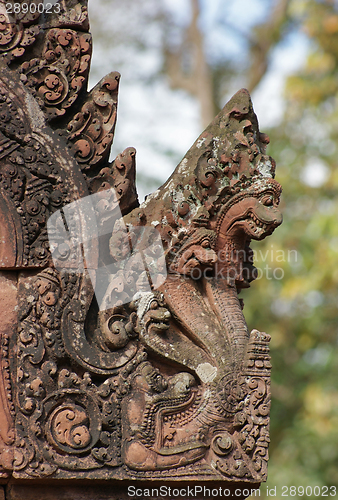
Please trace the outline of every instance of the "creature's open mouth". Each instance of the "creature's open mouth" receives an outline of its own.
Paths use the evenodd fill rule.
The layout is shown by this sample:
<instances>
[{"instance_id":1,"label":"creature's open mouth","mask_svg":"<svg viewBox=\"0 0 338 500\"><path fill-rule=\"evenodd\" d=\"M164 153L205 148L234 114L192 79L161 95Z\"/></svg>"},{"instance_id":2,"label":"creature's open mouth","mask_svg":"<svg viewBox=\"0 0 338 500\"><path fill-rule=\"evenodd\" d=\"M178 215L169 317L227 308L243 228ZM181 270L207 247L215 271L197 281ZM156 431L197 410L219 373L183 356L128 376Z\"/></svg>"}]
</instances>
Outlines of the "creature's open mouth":
<instances>
[{"instance_id":1,"label":"creature's open mouth","mask_svg":"<svg viewBox=\"0 0 338 500\"><path fill-rule=\"evenodd\" d=\"M265 236L270 230L272 233L273 225L274 224L267 224L260 220L252 211L247 214L247 218L242 222L244 222L248 225L250 233L252 233L250 235L254 238L255 236L262 237L263 233Z\"/></svg>"},{"instance_id":2,"label":"creature's open mouth","mask_svg":"<svg viewBox=\"0 0 338 500\"><path fill-rule=\"evenodd\" d=\"M232 223L228 230L228 234L233 234L237 231L244 231L248 237L253 239L260 240L271 234L277 225L273 221L269 222L265 222L260 219L256 216L254 212L250 211L245 216L243 219L238 219Z\"/></svg>"},{"instance_id":3,"label":"creature's open mouth","mask_svg":"<svg viewBox=\"0 0 338 500\"><path fill-rule=\"evenodd\" d=\"M169 322L153 322L152 325L155 328L159 330L165 330L169 328Z\"/></svg>"},{"instance_id":4,"label":"creature's open mouth","mask_svg":"<svg viewBox=\"0 0 338 500\"><path fill-rule=\"evenodd\" d=\"M145 322L146 329L147 328L154 328L158 330L166 330L170 327L169 321L170 315L168 318L168 312L164 308L163 312L159 310L149 311L147 314L147 318Z\"/></svg>"}]
</instances>

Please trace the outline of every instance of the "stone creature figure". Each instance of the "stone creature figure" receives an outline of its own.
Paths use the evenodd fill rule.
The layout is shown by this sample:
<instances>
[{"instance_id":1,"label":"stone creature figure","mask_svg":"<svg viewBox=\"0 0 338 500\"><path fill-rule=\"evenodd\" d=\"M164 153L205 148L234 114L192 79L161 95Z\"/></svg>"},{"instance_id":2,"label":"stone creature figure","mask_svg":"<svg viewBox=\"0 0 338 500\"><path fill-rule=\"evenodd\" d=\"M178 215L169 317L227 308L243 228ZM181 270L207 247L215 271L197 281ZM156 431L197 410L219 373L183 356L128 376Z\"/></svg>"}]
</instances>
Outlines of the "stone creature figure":
<instances>
[{"instance_id":1,"label":"stone creature figure","mask_svg":"<svg viewBox=\"0 0 338 500\"><path fill-rule=\"evenodd\" d=\"M203 457L209 464L214 463L221 472L225 467L219 456L232 454L241 465L237 471L239 476L254 475L263 468L261 455L255 458L252 445L251 464L243 446L233 432L235 416L239 411L247 423L250 417L243 409L250 395L247 371L253 368L247 365L248 349L254 338L259 343L268 337L255 331L250 336L242 311L243 303L238 298L238 293L255 279L256 273L252 261L251 240L261 240L272 233L283 220L278 208L281 187L274 179L275 165L273 159L265 154L268 137L260 133L248 92L242 89L234 96L206 130L200 136L167 182L123 219L131 234L134 227L152 225L159 231L165 251L168 274L165 282L152 292L140 292L135 302L137 307L139 340L150 356L172 366L178 373L168 379L165 385L155 391L149 381L149 365L145 376L143 367L134 380L143 381L134 384L126 414L124 454L125 462L134 470L151 470L174 467L193 462ZM270 364L265 354L257 363L255 377L265 376ZM262 382L264 389L259 399L260 406L268 405L268 384ZM267 434L267 427L261 424L256 430L255 445ZM218 453L215 437L227 444L227 453ZM112 235L109 247L114 250L116 234ZM137 399L137 392L148 395ZM142 237L137 248L142 248Z\"/></svg>"}]
</instances>

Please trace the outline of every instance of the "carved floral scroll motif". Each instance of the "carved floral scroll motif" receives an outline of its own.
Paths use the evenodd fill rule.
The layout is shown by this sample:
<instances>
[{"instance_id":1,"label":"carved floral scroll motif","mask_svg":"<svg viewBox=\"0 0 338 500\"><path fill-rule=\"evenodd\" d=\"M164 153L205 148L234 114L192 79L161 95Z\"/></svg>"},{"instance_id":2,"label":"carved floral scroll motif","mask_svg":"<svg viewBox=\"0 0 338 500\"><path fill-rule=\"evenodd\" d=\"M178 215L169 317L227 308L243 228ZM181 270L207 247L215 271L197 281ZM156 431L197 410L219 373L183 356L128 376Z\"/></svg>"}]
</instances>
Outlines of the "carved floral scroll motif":
<instances>
[{"instance_id":1,"label":"carved floral scroll motif","mask_svg":"<svg viewBox=\"0 0 338 500\"><path fill-rule=\"evenodd\" d=\"M70 145L74 144L73 154L84 170L107 163L115 127L119 75L116 71L105 77L88 95L87 86L92 47L88 22L87 1L70 0L58 2L56 6L50 7L50 13L39 14L38 7L42 5L38 0L33 0L29 3L37 5L36 10L31 8L25 15L22 9L15 15L13 7L8 14L4 2L3 11L0 15L0 55L3 64L20 75L20 79L30 91L43 111L51 126L65 136ZM59 125L60 119L62 123L61 129ZM6 2L7 6L12 2Z\"/></svg>"},{"instance_id":2,"label":"carved floral scroll motif","mask_svg":"<svg viewBox=\"0 0 338 500\"><path fill-rule=\"evenodd\" d=\"M87 194L87 187L74 160L64 152L62 143L51 129L49 136L45 133L43 115L35 102L29 96L20 82L11 73L4 77L5 69L3 67L3 75L0 87L0 107L3 118L0 125L1 156L0 185L2 197L0 207L5 235L0 244L1 267L44 267L50 258L46 223L50 215L64 204L71 201L78 196L77 191Z\"/></svg>"},{"instance_id":3,"label":"carved floral scroll motif","mask_svg":"<svg viewBox=\"0 0 338 500\"><path fill-rule=\"evenodd\" d=\"M192 479L256 484L266 479L269 436L270 375L269 336L254 329L250 334L243 315L243 302L237 295L257 278L250 242L268 237L283 221L278 207L282 187L274 180L275 162L265 153L269 138L260 132L248 91L239 91L195 142L168 181L139 206L135 184L135 148L128 148L110 164L109 153L115 127L120 74L111 72L88 94L87 83L91 52L85 1L61 0L59 13L48 16L28 15L0 19L1 82L0 93L0 209L1 215L0 266L15 275L15 319L10 333L1 330L0 343L0 423L5 422L0 431L0 477L19 479ZM9 364L8 344L16 363Z\"/></svg>"},{"instance_id":4,"label":"carved floral scroll motif","mask_svg":"<svg viewBox=\"0 0 338 500\"><path fill-rule=\"evenodd\" d=\"M64 115L66 111L75 101L78 97L80 92L86 89L91 53L91 38L89 34L82 31L88 30L88 14L85 2L73 0L66 3L60 2L57 9L53 7L50 14L39 12L37 0L29 2L36 5L36 10L31 8L26 13L22 5L20 9L8 8L12 2L2 2L2 12L0 20L0 51L3 61L3 65L7 64L9 68L18 72L21 76L21 81L31 88L34 95L49 119Z\"/></svg>"},{"instance_id":5,"label":"carved floral scroll motif","mask_svg":"<svg viewBox=\"0 0 338 500\"><path fill-rule=\"evenodd\" d=\"M87 84L87 75L89 70L90 54L91 48L89 35L79 33L70 29L50 29L47 34L43 51L40 58L35 58L23 63L21 67L21 79L31 90L39 105L45 112L49 120L63 116L76 100Z\"/></svg>"}]
</instances>

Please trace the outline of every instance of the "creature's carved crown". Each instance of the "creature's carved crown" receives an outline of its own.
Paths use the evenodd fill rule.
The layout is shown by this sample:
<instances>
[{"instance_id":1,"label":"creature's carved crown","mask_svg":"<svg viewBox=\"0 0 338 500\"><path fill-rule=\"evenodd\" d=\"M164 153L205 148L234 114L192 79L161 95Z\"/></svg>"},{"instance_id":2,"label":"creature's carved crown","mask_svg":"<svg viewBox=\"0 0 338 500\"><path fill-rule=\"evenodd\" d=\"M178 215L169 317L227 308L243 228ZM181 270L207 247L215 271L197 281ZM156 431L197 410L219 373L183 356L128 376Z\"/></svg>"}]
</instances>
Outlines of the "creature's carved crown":
<instances>
[{"instance_id":1,"label":"creature's carved crown","mask_svg":"<svg viewBox=\"0 0 338 500\"><path fill-rule=\"evenodd\" d=\"M260 133L257 118L254 112L250 96L245 88L235 94L192 146L166 183L154 193L147 198L137 211L138 217L142 224L155 224L158 220L158 227L164 240L169 240L173 234L178 234L179 230L188 227L208 227L210 220L215 218L220 209L237 194L249 190L261 189L268 182L279 197L280 185L273 180L275 172L275 161L266 154L266 147L269 142L268 135ZM131 218L133 223L138 225L133 212ZM148 220L151 213L152 221Z\"/></svg>"}]
</instances>

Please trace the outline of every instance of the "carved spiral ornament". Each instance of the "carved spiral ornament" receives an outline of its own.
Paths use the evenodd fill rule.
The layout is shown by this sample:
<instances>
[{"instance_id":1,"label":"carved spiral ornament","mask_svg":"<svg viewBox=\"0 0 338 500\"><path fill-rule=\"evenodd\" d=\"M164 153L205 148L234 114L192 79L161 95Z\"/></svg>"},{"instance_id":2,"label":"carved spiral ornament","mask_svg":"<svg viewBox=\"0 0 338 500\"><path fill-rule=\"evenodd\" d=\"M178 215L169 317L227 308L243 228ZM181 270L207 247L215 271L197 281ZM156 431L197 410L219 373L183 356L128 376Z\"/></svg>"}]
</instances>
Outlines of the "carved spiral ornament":
<instances>
[{"instance_id":1,"label":"carved spiral ornament","mask_svg":"<svg viewBox=\"0 0 338 500\"><path fill-rule=\"evenodd\" d=\"M89 395L73 390L68 389L60 392L46 399L45 403L46 419L46 435L49 442L57 451L70 454L85 453L92 449L95 445L99 438L101 427L101 421L97 405Z\"/></svg>"},{"instance_id":2,"label":"carved spiral ornament","mask_svg":"<svg viewBox=\"0 0 338 500\"><path fill-rule=\"evenodd\" d=\"M212 447L215 452L218 456L224 456L228 454L229 454L232 449L233 445L232 441L231 436L229 433L225 432L223 433L217 434L213 439L212 443Z\"/></svg>"},{"instance_id":3,"label":"carved spiral ornament","mask_svg":"<svg viewBox=\"0 0 338 500\"><path fill-rule=\"evenodd\" d=\"M22 38L23 34L23 30L21 25L16 25L12 23L8 23L4 14L0 14L0 52L5 52L10 50L17 46Z\"/></svg>"}]
</instances>

